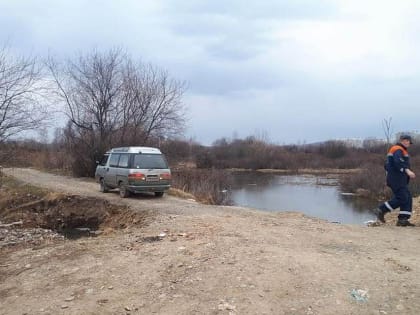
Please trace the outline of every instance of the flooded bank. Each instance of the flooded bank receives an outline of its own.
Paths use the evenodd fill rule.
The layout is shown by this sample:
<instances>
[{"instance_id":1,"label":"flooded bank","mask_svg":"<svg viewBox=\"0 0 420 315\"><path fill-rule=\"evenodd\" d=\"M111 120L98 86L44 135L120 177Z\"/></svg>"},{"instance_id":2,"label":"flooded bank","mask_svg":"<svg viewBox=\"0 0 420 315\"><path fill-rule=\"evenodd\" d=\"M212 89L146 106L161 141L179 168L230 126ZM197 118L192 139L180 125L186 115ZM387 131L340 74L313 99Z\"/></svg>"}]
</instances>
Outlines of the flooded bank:
<instances>
[{"instance_id":1,"label":"flooded bank","mask_svg":"<svg viewBox=\"0 0 420 315\"><path fill-rule=\"evenodd\" d=\"M235 187L232 192L232 199L235 205L249 207L267 211L298 211L310 216L327 220L331 222L338 222L348 224L364 224L364 222L375 219L374 215L370 210L376 207L377 202L375 201L340 192L337 178L325 176L303 175L287 175L265 174L254 172L247 172L245 173L234 173Z\"/></svg>"}]
</instances>

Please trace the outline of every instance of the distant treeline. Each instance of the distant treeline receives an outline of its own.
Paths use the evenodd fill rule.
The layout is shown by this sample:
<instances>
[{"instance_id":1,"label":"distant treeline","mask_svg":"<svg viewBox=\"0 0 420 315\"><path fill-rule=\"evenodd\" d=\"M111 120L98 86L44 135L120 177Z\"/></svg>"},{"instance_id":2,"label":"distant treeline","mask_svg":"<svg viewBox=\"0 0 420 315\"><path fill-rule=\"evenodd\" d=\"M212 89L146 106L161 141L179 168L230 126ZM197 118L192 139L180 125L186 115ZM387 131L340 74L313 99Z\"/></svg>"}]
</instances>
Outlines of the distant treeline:
<instances>
[{"instance_id":1,"label":"distant treeline","mask_svg":"<svg viewBox=\"0 0 420 315\"><path fill-rule=\"evenodd\" d=\"M296 145L280 145L270 144L252 137L244 139L237 139L229 141L225 139L218 140L210 147L202 150L196 157L197 168L228 168L263 169L274 169L295 170L307 168L317 169L324 168L336 168L343 169L358 168L368 162L376 163L378 158L383 157L387 148L383 145L371 146L367 148L361 148L349 147L346 143L339 141L328 141L316 144Z\"/></svg>"}]
</instances>

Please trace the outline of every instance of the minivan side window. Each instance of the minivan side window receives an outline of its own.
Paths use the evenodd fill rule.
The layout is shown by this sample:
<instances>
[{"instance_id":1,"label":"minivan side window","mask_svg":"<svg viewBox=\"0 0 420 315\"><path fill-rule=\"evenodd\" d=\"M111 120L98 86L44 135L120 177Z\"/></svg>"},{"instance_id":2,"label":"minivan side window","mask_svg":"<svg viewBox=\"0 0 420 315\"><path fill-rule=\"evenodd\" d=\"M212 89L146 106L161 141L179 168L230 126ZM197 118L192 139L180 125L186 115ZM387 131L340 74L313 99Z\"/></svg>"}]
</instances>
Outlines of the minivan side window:
<instances>
[{"instance_id":1,"label":"minivan side window","mask_svg":"<svg viewBox=\"0 0 420 315\"><path fill-rule=\"evenodd\" d=\"M121 154L111 154L109 164L109 166L113 167L117 167L118 166L118 162L120 155Z\"/></svg>"},{"instance_id":2,"label":"minivan side window","mask_svg":"<svg viewBox=\"0 0 420 315\"><path fill-rule=\"evenodd\" d=\"M129 164L129 154L121 154L119 159L118 166L118 167L123 168L127 168Z\"/></svg>"}]
</instances>

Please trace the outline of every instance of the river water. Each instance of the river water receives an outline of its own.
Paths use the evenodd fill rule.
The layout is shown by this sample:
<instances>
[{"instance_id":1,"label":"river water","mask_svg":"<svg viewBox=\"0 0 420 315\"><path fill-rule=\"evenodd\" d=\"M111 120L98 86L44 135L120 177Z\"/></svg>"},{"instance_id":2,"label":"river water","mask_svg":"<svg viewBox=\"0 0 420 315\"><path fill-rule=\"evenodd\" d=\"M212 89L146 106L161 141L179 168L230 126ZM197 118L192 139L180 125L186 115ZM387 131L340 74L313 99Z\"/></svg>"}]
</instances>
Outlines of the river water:
<instances>
[{"instance_id":1,"label":"river water","mask_svg":"<svg viewBox=\"0 0 420 315\"><path fill-rule=\"evenodd\" d=\"M327 220L333 222L337 222L347 224L363 224L370 220L375 220L375 215L369 210L374 209L377 205L376 201L368 200L354 196L340 193L339 189L337 179L317 176L303 175L298 176L266 174L255 172L244 172L234 174L235 182L235 187L232 192L232 198L235 205L249 207L267 211L298 211L310 216Z\"/></svg>"}]
</instances>

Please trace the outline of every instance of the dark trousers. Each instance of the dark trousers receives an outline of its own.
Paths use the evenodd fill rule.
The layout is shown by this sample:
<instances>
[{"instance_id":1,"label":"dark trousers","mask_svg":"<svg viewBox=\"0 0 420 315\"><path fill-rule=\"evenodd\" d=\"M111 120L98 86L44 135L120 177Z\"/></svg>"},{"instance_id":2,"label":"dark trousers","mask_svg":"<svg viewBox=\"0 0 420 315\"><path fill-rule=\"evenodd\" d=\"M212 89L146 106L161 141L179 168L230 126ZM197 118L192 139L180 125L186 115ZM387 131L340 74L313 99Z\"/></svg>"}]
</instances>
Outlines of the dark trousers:
<instances>
[{"instance_id":1,"label":"dark trousers","mask_svg":"<svg viewBox=\"0 0 420 315\"><path fill-rule=\"evenodd\" d=\"M380 205L379 208L384 212L389 212L398 208L400 208L400 211L398 217L399 220L407 220L411 217L412 207L412 196L407 186L397 187L390 187L393 193L393 198L388 201Z\"/></svg>"}]
</instances>

